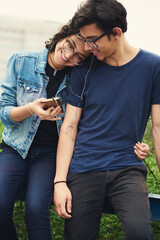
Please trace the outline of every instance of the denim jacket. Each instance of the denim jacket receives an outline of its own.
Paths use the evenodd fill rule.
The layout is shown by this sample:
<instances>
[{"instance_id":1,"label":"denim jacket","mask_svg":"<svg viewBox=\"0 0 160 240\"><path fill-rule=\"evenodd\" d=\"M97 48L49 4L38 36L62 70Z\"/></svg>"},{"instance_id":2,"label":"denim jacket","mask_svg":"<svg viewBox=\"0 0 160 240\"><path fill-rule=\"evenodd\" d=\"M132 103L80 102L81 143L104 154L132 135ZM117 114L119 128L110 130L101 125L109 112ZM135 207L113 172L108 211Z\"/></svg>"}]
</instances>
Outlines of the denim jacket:
<instances>
[{"instance_id":1,"label":"denim jacket","mask_svg":"<svg viewBox=\"0 0 160 240\"><path fill-rule=\"evenodd\" d=\"M0 121L4 124L5 128L3 132L3 139L7 144L13 148L25 159L41 120L37 115L33 115L20 122L15 122L11 119L10 114L11 109L17 106L22 106L39 98L43 97L47 98L46 89L49 79L46 75L45 71L47 60L48 50L44 49L43 51L39 52L26 52L18 53L13 55L8 62L6 72L6 76L1 82L1 89L2 93L0 97ZM61 92L66 86L66 82L69 75L66 74L56 94L56 97L61 97ZM60 119L57 123L58 134L59 133L62 122ZM63 106L63 107L65 111L65 106Z\"/></svg>"}]
</instances>

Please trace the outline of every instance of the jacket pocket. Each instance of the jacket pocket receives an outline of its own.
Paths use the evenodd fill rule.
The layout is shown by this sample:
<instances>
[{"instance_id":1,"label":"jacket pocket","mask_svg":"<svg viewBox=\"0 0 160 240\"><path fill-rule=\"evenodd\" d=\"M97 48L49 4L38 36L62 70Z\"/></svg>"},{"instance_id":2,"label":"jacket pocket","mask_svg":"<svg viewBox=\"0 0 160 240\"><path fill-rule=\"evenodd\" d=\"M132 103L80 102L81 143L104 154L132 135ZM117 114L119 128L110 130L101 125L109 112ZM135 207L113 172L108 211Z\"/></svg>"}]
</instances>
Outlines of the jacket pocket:
<instances>
[{"instance_id":1,"label":"jacket pocket","mask_svg":"<svg viewBox=\"0 0 160 240\"><path fill-rule=\"evenodd\" d=\"M24 105L29 102L33 102L35 100L39 98L42 87L38 84L29 82L24 80L25 79L20 79L18 80L18 84L17 89L18 87L17 96L17 102L19 106Z\"/></svg>"}]
</instances>

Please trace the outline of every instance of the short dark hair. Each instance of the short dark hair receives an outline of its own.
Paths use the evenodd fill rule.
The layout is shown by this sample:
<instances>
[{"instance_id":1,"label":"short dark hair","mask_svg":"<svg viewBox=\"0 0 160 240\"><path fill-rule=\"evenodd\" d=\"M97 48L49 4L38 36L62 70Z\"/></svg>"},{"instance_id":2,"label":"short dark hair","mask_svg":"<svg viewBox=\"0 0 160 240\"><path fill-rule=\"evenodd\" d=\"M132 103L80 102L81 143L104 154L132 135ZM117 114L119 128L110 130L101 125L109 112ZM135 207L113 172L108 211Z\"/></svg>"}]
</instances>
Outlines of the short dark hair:
<instances>
[{"instance_id":1,"label":"short dark hair","mask_svg":"<svg viewBox=\"0 0 160 240\"><path fill-rule=\"evenodd\" d=\"M74 34L77 34L79 32L79 28L73 27L70 25L71 21L70 21L60 29L58 33L56 33L53 37L46 41L45 42L45 46L48 50L49 52L53 52L55 49L57 43L65 38L66 38Z\"/></svg>"},{"instance_id":2,"label":"short dark hair","mask_svg":"<svg viewBox=\"0 0 160 240\"><path fill-rule=\"evenodd\" d=\"M105 31L109 29L113 29L114 27L118 27L122 29L122 33L127 31L127 22L126 18L127 16L127 12L123 5L115 0L87 0L86 2L82 3L77 11L73 17L71 23L72 27L81 28L86 25L88 25L94 23L103 31Z\"/></svg>"}]
</instances>

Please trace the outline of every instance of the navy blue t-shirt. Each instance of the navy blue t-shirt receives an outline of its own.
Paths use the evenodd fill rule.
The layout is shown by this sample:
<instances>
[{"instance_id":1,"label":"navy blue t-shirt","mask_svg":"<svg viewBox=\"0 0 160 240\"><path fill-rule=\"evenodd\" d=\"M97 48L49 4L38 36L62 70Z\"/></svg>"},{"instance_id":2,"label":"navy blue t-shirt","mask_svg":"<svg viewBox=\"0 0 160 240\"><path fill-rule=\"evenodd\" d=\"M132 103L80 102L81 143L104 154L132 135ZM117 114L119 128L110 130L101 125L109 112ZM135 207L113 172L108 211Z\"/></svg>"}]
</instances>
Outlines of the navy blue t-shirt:
<instances>
[{"instance_id":1,"label":"navy blue t-shirt","mask_svg":"<svg viewBox=\"0 0 160 240\"><path fill-rule=\"evenodd\" d=\"M144 163L139 161L134 153L133 147L135 143L142 140L151 108L151 104L160 104L160 57L154 54L141 50L136 57L127 64L120 66L111 66L101 62L97 68L96 71L92 70L88 73L88 69L83 66L75 67L72 71L68 88L63 94L64 100L70 104L78 107L83 108L81 118L78 127L78 132L75 144L75 147L71 163L69 172L74 173L90 171L99 171L123 168L133 165L141 165Z\"/></svg>"}]
</instances>

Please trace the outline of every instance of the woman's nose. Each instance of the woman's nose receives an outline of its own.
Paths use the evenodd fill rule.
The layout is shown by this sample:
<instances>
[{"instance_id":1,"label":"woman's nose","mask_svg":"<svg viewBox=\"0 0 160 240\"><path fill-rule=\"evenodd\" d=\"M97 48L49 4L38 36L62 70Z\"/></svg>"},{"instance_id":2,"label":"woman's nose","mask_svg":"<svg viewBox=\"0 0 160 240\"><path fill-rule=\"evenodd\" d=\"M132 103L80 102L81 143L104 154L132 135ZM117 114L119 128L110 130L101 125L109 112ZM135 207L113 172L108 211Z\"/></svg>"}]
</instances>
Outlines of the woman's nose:
<instances>
[{"instance_id":1,"label":"woman's nose","mask_svg":"<svg viewBox=\"0 0 160 240\"><path fill-rule=\"evenodd\" d=\"M86 41L84 44L85 51L90 51L92 48Z\"/></svg>"},{"instance_id":2,"label":"woman's nose","mask_svg":"<svg viewBox=\"0 0 160 240\"><path fill-rule=\"evenodd\" d=\"M66 59L71 59L73 57L74 53L75 52L66 52L65 55Z\"/></svg>"}]
</instances>

